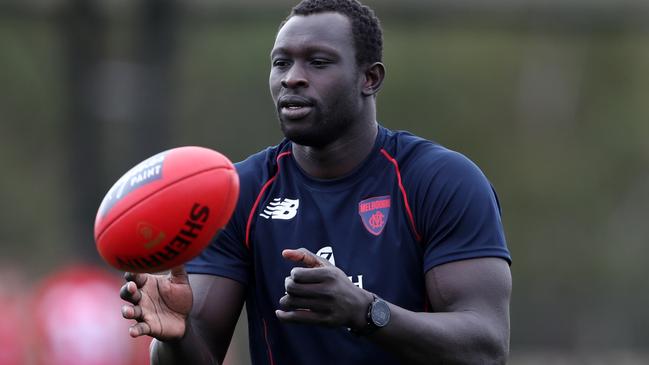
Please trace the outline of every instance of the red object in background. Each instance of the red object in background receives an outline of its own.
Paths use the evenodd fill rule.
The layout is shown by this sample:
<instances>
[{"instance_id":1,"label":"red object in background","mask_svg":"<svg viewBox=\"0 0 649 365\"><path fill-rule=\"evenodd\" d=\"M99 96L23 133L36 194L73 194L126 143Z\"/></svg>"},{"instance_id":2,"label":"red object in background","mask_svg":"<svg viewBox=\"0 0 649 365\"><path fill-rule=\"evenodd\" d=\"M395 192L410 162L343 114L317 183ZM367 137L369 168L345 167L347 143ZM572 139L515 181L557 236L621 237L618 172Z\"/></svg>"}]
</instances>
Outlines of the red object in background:
<instances>
[{"instance_id":1,"label":"red object in background","mask_svg":"<svg viewBox=\"0 0 649 365\"><path fill-rule=\"evenodd\" d=\"M138 164L121 177L106 194L99 208L95 222L94 232L97 249L104 260L121 271L142 272L160 272L182 264L199 254L207 245L218 230L228 222L238 199L239 183L237 172L228 158L218 152L202 147L188 146L168 150L151 157Z\"/></svg>"},{"instance_id":2,"label":"red object in background","mask_svg":"<svg viewBox=\"0 0 649 365\"><path fill-rule=\"evenodd\" d=\"M77 266L64 269L47 277L37 290L33 299L33 307L35 332L32 336L36 353L36 364L41 365L142 365L149 364L148 353L149 337L132 339L128 334L129 321L121 317L120 309L123 302L119 297L119 291L122 281L119 277L101 269L89 266Z\"/></svg>"},{"instance_id":3,"label":"red object in background","mask_svg":"<svg viewBox=\"0 0 649 365\"><path fill-rule=\"evenodd\" d=\"M18 272L2 270L0 273L0 308L2 308L2 313L0 316L0 365L22 365L30 363L27 358L28 352L28 337L26 329L29 327L27 312L25 306L27 296L24 281Z\"/></svg>"}]
</instances>

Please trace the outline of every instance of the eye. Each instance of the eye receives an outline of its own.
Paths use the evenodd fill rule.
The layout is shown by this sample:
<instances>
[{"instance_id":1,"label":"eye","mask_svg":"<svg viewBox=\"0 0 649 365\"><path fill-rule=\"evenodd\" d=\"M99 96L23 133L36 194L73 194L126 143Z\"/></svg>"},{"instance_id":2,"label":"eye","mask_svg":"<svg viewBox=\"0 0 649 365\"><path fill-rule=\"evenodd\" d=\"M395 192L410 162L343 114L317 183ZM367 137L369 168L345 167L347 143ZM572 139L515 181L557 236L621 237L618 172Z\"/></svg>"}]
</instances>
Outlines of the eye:
<instances>
[{"instance_id":1,"label":"eye","mask_svg":"<svg viewBox=\"0 0 649 365\"><path fill-rule=\"evenodd\" d=\"M290 65L289 61L285 59L275 59L274 61L273 59L272 65L273 67L277 67L281 68L286 67Z\"/></svg>"},{"instance_id":2,"label":"eye","mask_svg":"<svg viewBox=\"0 0 649 365\"><path fill-rule=\"evenodd\" d=\"M312 59L310 63L315 67L318 68L323 68L327 66L332 63L332 61L325 59L319 58L315 58L317 59Z\"/></svg>"}]
</instances>

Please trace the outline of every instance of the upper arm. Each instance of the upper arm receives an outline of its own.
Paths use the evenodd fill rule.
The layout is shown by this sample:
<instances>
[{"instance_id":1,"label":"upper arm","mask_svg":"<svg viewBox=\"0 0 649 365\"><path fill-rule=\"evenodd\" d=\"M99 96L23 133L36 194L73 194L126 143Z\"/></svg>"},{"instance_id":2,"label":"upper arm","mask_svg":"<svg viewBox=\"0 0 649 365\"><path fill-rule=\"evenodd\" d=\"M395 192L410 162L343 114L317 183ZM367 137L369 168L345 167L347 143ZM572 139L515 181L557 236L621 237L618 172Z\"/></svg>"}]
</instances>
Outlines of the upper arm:
<instances>
[{"instance_id":1,"label":"upper arm","mask_svg":"<svg viewBox=\"0 0 649 365\"><path fill-rule=\"evenodd\" d=\"M427 292L433 312L458 312L471 313L490 337L506 346L509 341L509 307L512 285L511 273L508 263L501 258L485 257L451 262L437 266L429 270L425 275Z\"/></svg>"},{"instance_id":2,"label":"upper arm","mask_svg":"<svg viewBox=\"0 0 649 365\"><path fill-rule=\"evenodd\" d=\"M418 161L420 167L413 165L405 172L409 177L405 182L409 201L412 207L416 229L421 237L421 242L424 248L424 259L423 266L424 272L442 264L481 257L499 257L511 262L502 224L500 207L496 193L489 181L477 165L461 154L451 151L426 145L422 147Z\"/></svg>"},{"instance_id":3,"label":"upper arm","mask_svg":"<svg viewBox=\"0 0 649 365\"><path fill-rule=\"evenodd\" d=\"M220 276L197 274L190 274L189 278L193 293L193 306L190 315L192 326L205 341L213 354L219 359L219 364L223 361L245 300L245 286L239 282Z\"/></svg>"}]
</instances>

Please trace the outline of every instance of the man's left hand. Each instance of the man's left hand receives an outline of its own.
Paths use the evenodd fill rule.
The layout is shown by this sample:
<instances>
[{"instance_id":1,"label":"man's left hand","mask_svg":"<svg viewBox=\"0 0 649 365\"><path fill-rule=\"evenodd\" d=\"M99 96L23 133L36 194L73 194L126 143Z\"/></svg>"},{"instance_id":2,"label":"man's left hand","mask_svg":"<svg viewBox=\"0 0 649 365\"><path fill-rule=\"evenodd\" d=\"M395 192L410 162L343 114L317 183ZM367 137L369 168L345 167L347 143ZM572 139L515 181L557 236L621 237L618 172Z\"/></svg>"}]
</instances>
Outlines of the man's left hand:
<instances>
[{"instance_id":1,"label":"man's left hand","mask_svg":"<svg viewBox=\"0 0 649 365\"><path fill-rule=\"evenodd\" d=\"M344 272L327 261L304 248L296 250L287 249L281 253L284 258L301 266L292 268L289 276L285 280L285 289L287 294L281 298L279 302L282 309L276 311L277 317L283 321L299 323L324 325L332 327L338 327L342 326L357 329L365 326L367 309L373 298L372 294L354 285Z\"/></svg>"}]
</instances>

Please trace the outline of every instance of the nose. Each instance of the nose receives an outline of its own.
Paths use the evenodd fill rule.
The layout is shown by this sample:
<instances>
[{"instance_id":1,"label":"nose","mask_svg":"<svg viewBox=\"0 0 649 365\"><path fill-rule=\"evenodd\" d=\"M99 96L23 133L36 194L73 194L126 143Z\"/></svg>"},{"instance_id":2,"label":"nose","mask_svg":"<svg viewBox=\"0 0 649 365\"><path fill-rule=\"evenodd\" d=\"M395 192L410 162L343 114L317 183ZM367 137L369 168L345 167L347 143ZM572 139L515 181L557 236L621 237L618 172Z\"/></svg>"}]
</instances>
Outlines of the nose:
<instances>
[{"instance_id":1,"label":"nose","mask_svg":"<svg viewBox=\"0 0 649 365\"><path fill-rule=\"evenodd\" d=\"M309 83L306 77L302 68L297 65L293 65L290 70L288 70L280 82L281 82L282 87L289 89L300 88L300 87L305 88L309 86Z\"/></svg>"}]
</instances>

